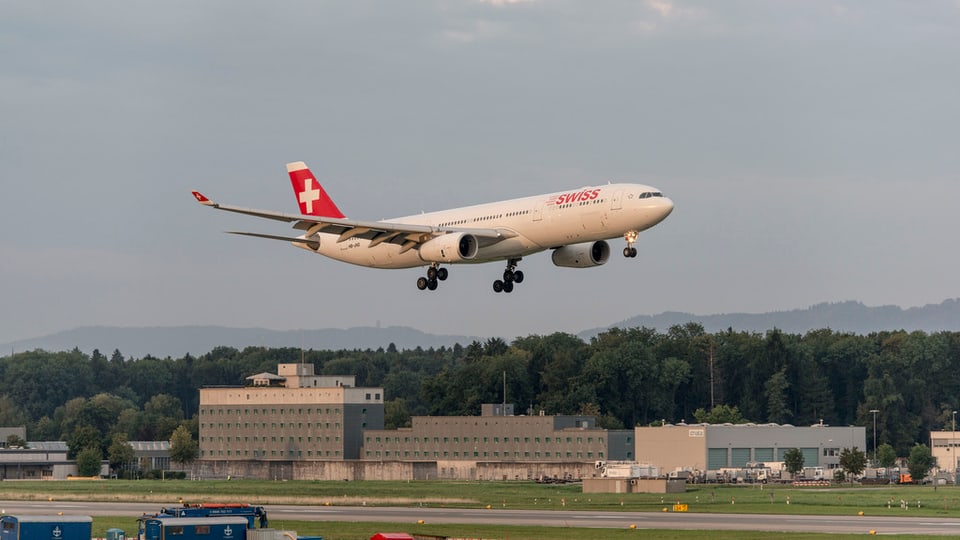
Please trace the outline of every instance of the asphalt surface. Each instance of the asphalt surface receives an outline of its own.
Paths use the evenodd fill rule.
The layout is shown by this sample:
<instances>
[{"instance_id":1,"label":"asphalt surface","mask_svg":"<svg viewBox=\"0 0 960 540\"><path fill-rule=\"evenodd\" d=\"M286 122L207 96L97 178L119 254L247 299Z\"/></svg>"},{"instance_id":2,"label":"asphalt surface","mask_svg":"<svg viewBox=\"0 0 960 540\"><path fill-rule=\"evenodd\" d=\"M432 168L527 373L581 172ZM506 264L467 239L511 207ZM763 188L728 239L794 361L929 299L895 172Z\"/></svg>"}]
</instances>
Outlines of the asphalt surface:
<instances>
[{"instance_id":1,"label":"asphalt surface","mask_svg":"<svg viewBox=\"0 0 960 540\"><path fill-rule=\"evenodd\" d=\"M271 527L282 528L284 520L316 521L410 522L443 523L605 528L627 528L634 524L638 529L711 530L733 530L867 534L872 531L882 534L960 535L960 518L910 517L909 510L898 516L831 516L731 514L599 512L490 509L471 509L266 505ZM0 501L0 510L8 514L53 514L134 516L158 512L163 505L159 503L125 503L18 501Z\"/></svg>"}]
</instances>

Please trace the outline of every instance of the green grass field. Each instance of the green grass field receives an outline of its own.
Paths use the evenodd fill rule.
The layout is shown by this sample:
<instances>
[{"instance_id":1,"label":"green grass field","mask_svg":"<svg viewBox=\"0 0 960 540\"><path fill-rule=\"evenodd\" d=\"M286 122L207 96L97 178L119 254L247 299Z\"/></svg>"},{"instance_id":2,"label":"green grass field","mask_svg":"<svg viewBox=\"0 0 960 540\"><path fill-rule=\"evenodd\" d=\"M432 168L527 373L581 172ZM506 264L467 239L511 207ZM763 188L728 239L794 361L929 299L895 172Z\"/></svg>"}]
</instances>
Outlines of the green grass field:
<instances>
[{"instance_id":1,"label":"green grass field","mask_svg":"<svg viewBox=\"0 0 960 540\"><path fill-rule=\"evenodd\" d=\"M453 524L439 525L402 523L306 522L290 521L282 524L283 530L294 530L299 535L321 536L326 540L367 540L377 532L394 532L491 540L497 539L504 540L613 540L647 538L668 540L758 540L771 538L771 532L719 531L689 531L626 529L597 529L561 527L493 526L469 524ZM133 539L136 531L136 520L131 518L94 517L93 537L103 537L107 529L116 527L126 530L128 538ZM850 540L867 536L866 532L860 535L797 533L776 533L776 538L788 540ZM943 537L928 537L915 535L897 536L902 540L914 540Z\"/></svg>"},{"instance_id":2,"label":"green grass field","mask_svg":"<svg viewBox=\"0 0 960 540\"><path fill-rule=\"evenodd\" d=\"M901 515L941 517L960 517L960 488L927 486L796 488L784 486L690 486L683 494L582 494L580 484L543 485L527 482L326 482L304 481L159 481L155 480L127 481L101 481L35 482L0 482L0 499L157 502L159 506L188 502L242 502L265 505L282 504L452 507L471 508L550 509L559 511L671 511L675 502L686 504L690 512L840 515ZM271 525L295 530L302 535L321 535L326 539L365 539L377 531L392 530L475 538L531 539L552 538L578 538L615 539L642 536L672 539L768 538L770 534L735 531L660 531L499 526L317 522L286 522ZM95 517L95 536L101 536L108 527L120 527L132 536L136 528L135 516ZM778 538L848 538L844 535L778 534ZM901 509L901 500L908 502L909 509Z\"/></svg>"}]
</instances>

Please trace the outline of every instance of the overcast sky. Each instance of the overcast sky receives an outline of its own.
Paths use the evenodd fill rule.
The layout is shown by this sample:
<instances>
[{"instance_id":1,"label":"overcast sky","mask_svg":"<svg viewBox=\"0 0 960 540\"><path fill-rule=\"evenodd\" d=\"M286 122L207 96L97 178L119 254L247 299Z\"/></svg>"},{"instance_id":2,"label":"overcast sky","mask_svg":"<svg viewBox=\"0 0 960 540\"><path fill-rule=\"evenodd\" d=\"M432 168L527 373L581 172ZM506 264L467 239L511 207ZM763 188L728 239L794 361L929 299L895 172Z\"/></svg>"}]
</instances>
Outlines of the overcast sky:
<instances>
[{"instance_id":1,"label":"overcast sky","mask_svg":"<svg viewBox=\"0 0 960 540\"><path fill-rule=\"evenodd\" d=\"M159 326L206 324L283 329L402 325L436 333L513 337L559 330L574 332L644 314L683 310L700 314L786 310L826 301L858 300L870 305L918 306L960 296L960 1L624 1L246 2L1 2L0 18L0 343L88 325ZM277 242L222 234L227 229L287 234L287 225L202 208L189 194L194 188L223 203L288 212L297 211L284 164L305 160L348 218L378 219L614 181L640 181L660 188L677 206L668 220L641 235L637 259L624 259L617 239L608 265L586 270L555 268L547 252L522 260L526 281L510 296L491 291L502 263L451 268L451 278L432 294L414 287L421 270L375 270L345 265Z\"/></svg>"}]
</instances>

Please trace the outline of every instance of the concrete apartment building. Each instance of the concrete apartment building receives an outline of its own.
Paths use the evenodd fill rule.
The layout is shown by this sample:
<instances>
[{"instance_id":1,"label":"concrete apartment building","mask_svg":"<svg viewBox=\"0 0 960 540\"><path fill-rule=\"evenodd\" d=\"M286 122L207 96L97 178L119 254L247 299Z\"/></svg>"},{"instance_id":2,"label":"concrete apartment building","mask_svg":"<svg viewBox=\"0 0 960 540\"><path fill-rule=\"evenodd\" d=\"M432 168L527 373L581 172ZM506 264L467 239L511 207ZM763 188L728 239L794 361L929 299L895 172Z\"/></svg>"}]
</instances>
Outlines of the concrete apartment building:
<instances>
[{"instance_id":1,"label":"concrete apartment building","mask_svg":"<svg viewBox=\"0 0 960 540\"><path fill-rule=\"evenodd\" d=\"M383 429L384 411L383 388L356 388L354 376L317 376L313 364L278 364L278 374L262 373L248 377L249 384L245 386L207 387L200 388L199 435L200 460L234 461L251 460L267 461L338 460L359 459L363 429Z\"/></svg>"},{"instance_id":2,"label":"concrete apartment building","mask_svg":"<svg viewBox=\"0 0 960 540\"><path fill-rule=\"evenodd\" d=\"M836 427L824 425L806 427L772 424L668 424L663 426L635 428L636 461L657 466L662 474L679 469L691 469L703 471L713 471L725 468L743 468L750 462L767 462L782 461L785 451L799 447L804 455L804 467L838 468L840 452L845 448L856 448L866 452L865 426Z\"/></svg>"}]
</instances>

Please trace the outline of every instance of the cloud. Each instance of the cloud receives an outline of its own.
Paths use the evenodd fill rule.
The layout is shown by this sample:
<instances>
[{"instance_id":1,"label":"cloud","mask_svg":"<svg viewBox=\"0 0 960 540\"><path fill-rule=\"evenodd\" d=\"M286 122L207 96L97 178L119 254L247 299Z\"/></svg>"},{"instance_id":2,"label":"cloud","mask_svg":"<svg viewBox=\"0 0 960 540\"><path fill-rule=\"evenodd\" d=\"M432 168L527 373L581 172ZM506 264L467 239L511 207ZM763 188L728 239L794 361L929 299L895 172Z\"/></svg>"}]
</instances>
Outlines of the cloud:
<instances>
[{"instance_id":1,"label":"cloud","mask_svg":"<svg viewBox=\"0 0 960 540\"><path fill-rule=\"evenodd\" d=\"M655 11L665 18L669 18L674 12L674 7L672 3L666 0L648 0L647 5Z\"/></svg>"},{"instance_id":2,"label":"cloud","mask_svg":"<svg viewBox=\"0 0 960 540\"><path fill-rule=\"evenodd\" d=\"M451 41L463 43L471 43L484 40L493 39L503 34L505 27L501 24L486 20L475 20L473 21L466 21L457 29L450 29L443 32L444 38Z\"/></svg>"}]
</instances>

